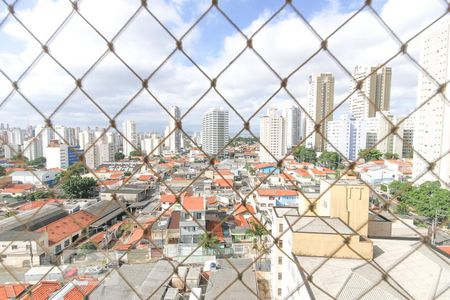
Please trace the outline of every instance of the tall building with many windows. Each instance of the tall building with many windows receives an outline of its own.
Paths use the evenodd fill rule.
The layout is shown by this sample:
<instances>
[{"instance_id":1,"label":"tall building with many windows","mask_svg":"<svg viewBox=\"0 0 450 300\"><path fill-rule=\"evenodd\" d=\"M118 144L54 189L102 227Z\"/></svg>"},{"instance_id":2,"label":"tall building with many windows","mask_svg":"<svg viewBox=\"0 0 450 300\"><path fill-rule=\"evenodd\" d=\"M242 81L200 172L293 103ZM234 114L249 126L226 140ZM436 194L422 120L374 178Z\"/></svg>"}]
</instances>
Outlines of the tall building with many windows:
<instances>
[{"instance_id":1,"label":"tall building with many windows","mask_svg":"<svg viewBox=\"0 0 450 300\"><path fill-rule=\"evenodd\" d=\"M260 150L259 155L261 162L274 162L274 157L277 159L281 159L286 153L287 148L286 145L286 134L285 132L286 128L285 121L278 109L273 108L268 110L267 115L260 118L260 139L261 143L264 147L260 146Z\"/></svg>"},{"instance_id":2,"label":"tall building with many windows","mask_svg":"<svg viewBox=\"0 0 450 300\"><path fill-rule=\"evenodd\" d=\"M312 120L308 117L306 117L306 135L308 135L315 130L316 124L320 124L320 131L325 137L327 133L327 123L333 120L334 90L334 76L330 73L322 73L317 75L310 75L308 83L308 96L307 111ZM322 136L317 132L315 132L307 139L306 143L308 147L313 148L317 151L324 151L326 148L326 143Z\"/></svg>"},{"instance_id":3,"label":"tall building with many windows","mask_svg":"<svg viewBox=\"0 0 450 300\"><path fill-rule=\"evenodd\" d=\"M181 149L181 139L182 135L181 131L176 129L176 124L177 120L179 120L181 116L181 114L180 110L178 106L174 106L170 107L169 111L172 116L169 117L169 133L172 132L168 139L168 147L170 152L175 153L179 153Z\"/></svg>"},{"instance_id":4,"label":"tall building with many windows","mask_svg":"<svg viewBox=\"0 0 450 300\"><path fill-rule=\"evenodd\" d=\"M328 142L327 151L331 151L335 152L338 151L348 159L351 160L356 160L358 153L361 149L365 148L366 140L364 133L361 129L361 121L357 120L353 116L344 115L338 120L329 121L327 131L327 136Z\"/></svg>"},{"instance_id":5,"label":"tall building with many windows","mask_svg":"<svg viewBox=\"0 0 450 300\"><path fill-rule=\"evenodd\" d=\"M221 151L228 141L229 137L229 113L227 110L220 108L213 108L204 115L202 125L202 148L206 153L216 155L214 154L219 154L221 157L225 152Z\"/></svg>"},{"instance_id":6,"label":"tall building with many windows","mask_svg":"<svg viewBox=\"0 0 450 300\"><path fill-rule=\"evenodd\" d=\"M126 139L126 141L124 138L123 145L123 153L125 156L129 156L131 152L135 150L134 146L135 147L138 148L137 139L137 132L136 123L133 121L128 120L123 123L122 132L122 133Z\"/></svg>"},{"instance_id":7,"label":"tall building with many windows","mask_svg":"<svg viewBox=\"0 0 450 300\"><path fill-rule=\"evenodd\" d=\"M425 74L422 72L419 76L417 99L417 104L418 110L415 114L414 141L414 150L418 152L421 156L414 152L413 173L413 179L418 178L417 183L422 183L431 180L438 180L431 171L426 172L430 163L434 163L434 172L443 183L450 184L450 155L448 152L450 149L450 102L439 94L430 99L435 94L439 87ZM450 78L450 50L450 19L446 18L439 24L430 30L423 39L420 57L420 65L440 84L447 83ZM450 89L447 87L444 92L447 99L450 99ZM424 176L420 176L425 172Z\"/></svg>"},{"instance_id":8,"label":"tall building with many windows","mask_svg":"<svg viewBox=\"0 0 450 300\"><path fill-rule=\"evenodd\" d=\"M392 69L389 67L383 67L377 70L377 67L360 66L356 66L353 75L357 81L363 80L361 89L352 94L349 100L350 108L350 112L357 120L375 117L376 111L389 111L390 107L390 97L391 87ZM352 81L350 89L352 93L356 87L356 83Z\"/></svg>"},{"instance_id":9,"label":"tall building with many windows","mask_svg":"<svg viewBox=\"0 0 450 300\"><path fill-rule=\"evenodd\" d=\"M301 109L297 106L294 105L288 108L287 108L284 114L285 127L286 141L286 148L289 149L296 146L301 140L303 136L302 135L303 128L302 123L302 113Z\"/></svg>"}]
</instances>

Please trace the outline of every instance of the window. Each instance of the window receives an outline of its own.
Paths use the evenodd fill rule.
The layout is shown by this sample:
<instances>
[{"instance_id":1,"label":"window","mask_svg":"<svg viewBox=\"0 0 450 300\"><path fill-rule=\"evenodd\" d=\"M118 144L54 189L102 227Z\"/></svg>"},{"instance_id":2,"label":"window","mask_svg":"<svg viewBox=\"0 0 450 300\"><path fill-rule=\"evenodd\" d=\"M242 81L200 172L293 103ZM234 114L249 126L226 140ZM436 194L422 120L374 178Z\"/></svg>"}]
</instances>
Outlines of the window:
<instances>
[{"instance_id":1,"label":"window","mask_svg":"<svg viewBox=\"0 0 450 300\"><path fill-rule=\"evenodd\" d=\"M31 248L30 245L26 245L26 249L28 252Z\"/></svg>"},{"instance_id":2,"label":"window","mask_svg":"<svg viewBox=\"0 0 450 300\"><path fill-rule=\"evenodd\" d=\"M68 247L70 244L70 240L66 240L64 243L64 247Z\"/></svg>"},{"instance_id":3,"label":"window","mask_svg":"<svg viewBox=\"0 0 450 300\"><path fill-rule=\"evenodd\" d=\"M280 256L278 258L278 264L282 264L283 258L284 257Z\"/></svg>"},{"instance_id":4,"label":"window","mask_svg":"<svg viewBox=\"0 0 450 300\"><path fill-rule=\"evenodd\" d=\"M277 290L277 295L280 296L282 295L282 290L283 289L279 288Z\"/></svg>"},{"instance_id":5,"label":"window","mask_svg":"<svg viewBox=\"0 0 450 300\"><path fill-rule=\"evenodd\" d=\"M55 252L57 253L61 252L61 245L57 245L55 248Z\"/></svg>"},{"instance_id":6,"label":"window","mask_svg":"<svg viewBox=\"0 0 450 300\"><path fill-rule=\"evenodd\" d=\"M281 222L278 227L278 230L280 233L283 232L283 225Z\"/></svg>"},{"instance_id":7,"label":"window","mask_svg":"<svg viewBox=\"0 0 450 300\"><path fill-rule=\"evenodd\" d=\"M278 274L278 280L282 280L282 274L280 271Z\"/></svg>"},{"instance_id":8,"label":"window","mask_svg":"<svg viewBox=\"0 0 450 300\"><path fill-rule=\"evenodd\" d=\"M12 245L11 248L13 250L17 250L18 248L18 246L16 245Z\"/></svg>"},{"instance_id":9,"label":"window","mask_svg":"<svg viewBox=\"0 0 450 300\"><path fill-rule=\"evenodd\" d=\"M283 241L280 239L278 242L278 245L281 249L283 246Z\"/></svg>"}]
</instances>

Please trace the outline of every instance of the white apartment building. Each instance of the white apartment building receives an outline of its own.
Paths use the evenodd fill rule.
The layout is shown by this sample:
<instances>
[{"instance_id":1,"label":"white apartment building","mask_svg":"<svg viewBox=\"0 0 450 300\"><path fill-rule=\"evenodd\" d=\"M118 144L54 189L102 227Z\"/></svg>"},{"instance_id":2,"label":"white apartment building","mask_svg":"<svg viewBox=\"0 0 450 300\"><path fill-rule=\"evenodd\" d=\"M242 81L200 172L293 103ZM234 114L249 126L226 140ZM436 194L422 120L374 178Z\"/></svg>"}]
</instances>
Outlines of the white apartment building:
<instances>
[{"instance_id":1,"label":"white apartment building","mask_svg":"<svg viewBox=\"0 0 450 300\"><path fill-rule=\"evenodd\" d=\"M361 122L357 120L353 117L348 115L342 115L340 120L336 120L328 122L327 135L329 143L327 147L327 151L331 151L335 152L337 150L342 154L349 160L356 160L359 151L365 148L366 144L366 137L361 129Z\"/></svg>"},{"instance_id":2,"label":"white apartment building","mask_svg":"<svg viewBox=\"0 0 450 300\"><path fill-rule=\"evenodd\" d=\"M383 67L377 70L377 67L361 66L356 66L353 75L357 81L363 80L361 90L356 91L349 99L350 109L350 113L358 120L375 117L375 113L378 111L388 111L390 108L390 95L391 87L392 69L389 67ZM356 83L352 81L351 84L350 91L353 92L356 88Z\"/></svg>"},{"instance_id":3,"label":"white apartment building","mask_svg":"<svg viewBox=\"0 0 450 300\"><path fill-rule=\"evenodd\" d=\"M135 150L138 146L136 122L128 120L123 123L122 129L122 133L126 139L123 140L123 153L125 156L129 156L131 152Z\"/></svg>"},{"instance_id":4,"label":"white apartment building","mask_svg":"<svg viewBox=\"0 0 450 300\"><path fill-rule=\"evenodd\" d=\"M327 123L333 120L334 92L334 76L330 73L323 73L316 75L310 75L308 83L307 107L307 111L312 120L308 117L306 117L306 135L308 135L315 130L315 125L320 123L321 125L320 131L325 137L327 133ZM324 151L326 148L326 143L320 134L315 132L307 139L306 143L308 147L313 148L317 151Z\"/></svg>"},{"instance_id":5,"label":"white apartment building","mask_svg":"<svg viewBox=\"0 0 450 300\"><path fill-rule=\"evenodd\" d=\"M204 115L202 125L202 149L208 154L223 156L224 154L222 150L228 141L229 137L229 112L222 108L213 108L208 112Z\"/></svg>"},{"instance_id":6,"label":"white apartment building","mask_svg":"<svg viewBox=\"0 0 450 300\"><path fill-rule=\"evenodd\" d=\"M414 144L414 130L415 120L414 115L409 116L411 117L405 119L401 125L403 132L403 145L401 157L404 158L412 158L413 156L413 150L412 148Z\"/></svg>"},{"instance_id":7,"label":"white apartment building","mask_svg":"<svg viewBox=\"0 0 450 300\"><path fill-rule=\"evenodd\" d=\"M34 132L34 136L37 137L38 137L38 135L42 142L43 154L44 157L45 155L45 151L51 140L54 139L54 132L50 129L45 127L45 125L41 125L43 126L36 126Z\"/></svg>"},{"instance_id":8,"label":"white apartment building","mask_svg":"<svg viewBox=\"0 0 450 300\"><path fill-rule=\"evenodd\" d=\"M401 128L397 131L398 135L390 134L392 127L391 123L395 125L398 123L398 118L394 116L388 111L384 111L382 112L376 112L375 117L362 120L361 125L361 129L366 137L366 146L363 148L369 148L374 147L383 153L389 152L401 155L403 150L403 142L402 137L403 133ZM383 140L380 142L378 141Z\"/></svg>"},{"instance_id":9,"label":"white apartment building","mask_svg":"<svg viewBox=\"0 0 450 300\"><path fill-rule=\"evenodd\" d=\"M39 157L43 157L43 151L42 140L38 138L33 138L26 140L24 143L23 151L23 155L30 160L33 160Z\"/></svg>"},{"instance_id":10,"label":"white apartment building","mask_svg":"<svg viewBox=\"0 0 450 300\"><path fill-rule=\"evenodd\" d=\"M100 140L91 147L92 144L87 144L86 146L87 152L85 149L85 160L86 164L89 168L94 169L100 165L106 162L110 162L114 160L113 144L107 143Z\"/></svg>"},{"instance_id":11,"label":"white apartment building","mask_svg":"<svg viewBox=\"0 0 450 300\"><path fill-rule=\"evenodd\" d=\"M169 110L171 116L169 116L169 128L168 126L169 133L172 132L168 139L168 147L170 152L173 153L179 153L181 149L181 141L182 135L181 131L176 129L176 124L177 120L179 120L181 116L181 114L180 110L178 106L172 106Z\"/></svg>"},{"instance_id":12,"label":"white apartment building","mask_svg":"<svg viewBox=\"0 0 450 300\"><path fill-rule=\"evenodd\" d=\"M274 157L277 159L281 159L285 155L287 150L286 143L286 131L285 121L278 109L273 108L268 110L267 115L260 118L260 139L261 143L264 147L260 146L259 156L261 162L274 162Z\"/></svg>"},{"instance_id":13,"label":"white apartment building","mask_svg":"<svg viewBox=\"0 0 450 300\"><path fill-rule=\"evenodd\" d=\"M285 126L286 142L286 148L289 149L293 147L297 146L303 137L303 133L304 127L302 123L303 118L302 114L302 110L297 106L293 105L285 110L284 115Z\"/></svg>"},{"instance_id":14,"label":"white apartment building","mask_svg":"<svg viewBox=\"0 0 450 300\"><path fill-rule=\"evenodd\" d=\"M158 156L162 154L162 146L160 145L161 141L161 138L156 134L152 134L148 137L145 137L141 142L143 152L147 155L152 154L150 155Z\"/></svg>"},{"instance_id":15,"label":"white apartment building","mask_svg":"<svg viewBox=\"0 0 450 300\"><path fill-rule=\"evenodd\" d=\"M434 171L444 183L450 184L450 156L448 152L450 148L450 103L441 96L437 95L428 101L438 88L433 81L428 78L426 74L422 73L419 76L417 100L417 106L422 105L426 100L428 102L419 109L415 114L414 149L419 152L422 157L429 162L433 162L439 159L435 164ZM450 39L450 19L447 17L434 27L430 29L423 39L420 57L420 65L437 81L442 84L447 82L450 78L450 69L449 65L450 61L449 43ZM413 180L426 172L429 164L414 152L413 173ZM431 180L439 180L431 172L427 172L424 176L420 177L416 183L419 184ZM450 90L447 86L445 90L445 96L450 99Z\"/></svg>"},{"instance_id":16,"label":"white apartment building","mask_svg":"<svg viewBox=\"0 0 450 300\"><path fill-rule=\"evenodd\" d=\"M120 147L121 145L121 140L118 135L117 132L113 132L109 131L105 134L107 141L107 143L111 144L113 148L113 153L116 153Z\"/></svg>"},{"instance_id":17,"label":"white apartment building","mask_svg":"<svg viewBox=\"0 0 450 300\"><path fill-rule=\"evenodd\" d=\"M87 149L87 145L88 145L94 142L94 134L89 130L83 130L78 133L78 137L79 145L81 149Z\"/></svg>"},{"instance_id":18,"label":"white apartment building","mask_svg":"<svg viewBox=\"0 0 450 300\"><path fill-rule=\"evenodd\" d=\"M54 136L54 139L59 141L62 143L67 143L72 146L77 144L77 137L75 137L75 130L76 129L67 127L60 125L58 125L54 127L56 132Z\"/></svg>"},{"instance_id":19,"label":"white apartment building","mask_svg":"<svg viewBox=\"0 0 450 300\"><path fill-rule=\"evenodd\" d=\"M65 169L69 167L69 150L67 145L63 144L53 143L51 140L49 144L46 148L45 153L46 163L46 167L47 169L56 168L61 169Z\"/></svg>"}]
</instances>

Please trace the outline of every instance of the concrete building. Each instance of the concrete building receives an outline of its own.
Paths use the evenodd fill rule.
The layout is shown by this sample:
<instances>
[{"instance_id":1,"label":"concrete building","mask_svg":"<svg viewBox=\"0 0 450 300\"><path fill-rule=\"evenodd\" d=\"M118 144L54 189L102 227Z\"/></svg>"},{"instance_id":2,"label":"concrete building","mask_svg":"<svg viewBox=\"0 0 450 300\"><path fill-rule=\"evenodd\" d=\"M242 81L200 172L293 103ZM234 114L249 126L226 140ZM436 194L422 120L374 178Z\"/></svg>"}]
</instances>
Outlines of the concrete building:
<instances>
[{"instance_id":1,"label":"concrete building","mask_svg":"<svg viewBox=\"0 0 450 300\"><path fill-rule=\"evenodd\" d=\"M224 152L220 152L224 147L228 141L229 137L229 112L222 108L213 108L208 112L204 115L202 125L202 148L207 154L223 156Z\"/></svg>"},{"instance_id":2,"label":"concrete building","mask_svg":"<svg viewBox=\"0 0 450 300\"><path fill-rule=\"evenodd\" d=\"M2 264L6 266L19 268L37 266L46 263L46 251L48 248L48 236L46 232L39 233L24 231L8 231L6 232L0 233L0 249L2 249Z\"/></svg>"},{"instance_id":3,"label":"concrete building","mask_svg":"<svg viewBox=\"0 0 450 300\"><path fill-rule=\"evenodd\" d=\"M37 170L32 172L28 171L16 171L9 175L13 183L32 184L38 186L44 185L48 185L52 186L56 181L56 176L58 173L50 170L48 171L41 171Z\"/></svg>"},{"instance_id":4,"label":"concrete building","mask_svg":"<svg viewBox=\"0 0 450 300\"><path fill-rule=\"evenodd\" d=\"M86 148L87 150L87 145L93 143L94 141L94 133L89 130L83 130L78 133L78 143L81 149L85 150Z\"/></svg>"},{"instance_id":5,"label":"concrete building","mask_svg":"<svg viewBox=\"0 0 450 300\"><path fill-rule=\"evenodd\" d=\"M50 141L54 139L54 134L52 130L44 126L36 126L34 132L34 136L40 138L42 145L43 151L43 155L45 158L45 151L48 146Z\"/></svg>"},{"instance_id":6,"label":"concrete building","mask_svg":"<svg viewBox=\"0 0 450 300\"><path fill-rule=\"evenodd\" d=\"M403 144L401 158L413 158L414 136L415 119L413 115L408 118L405 119L401 125L403 133Z\"/></svg>"},{"instance_id":7,"label":"concrete building","mask_svg":"<svg viewBox=\"0 0 450 300\"><path fill-rule=\"evenodd\" d=\"M303 120L302 111L298 106L293 105L285 110L284 115L285 126L286 144L286 148L289 149L298 145L302 138L303 138L303 134L304 128L302 120Z\"/></svg>"},{"instance_id":8,"label":"concrete building","mask_svg":"<svg viewBox=\"0 0 450 300\"><path fill-rule=\"evenodd\" d=\"M317 75L310 75L308 83L307 107L307 111L312 120L308 117L306 117L306 135L308 135L315 130L315 126L320 123L320 132L326 137L328 122L333 120L334 94L334 76L329 73L322 73ZM326 150L326 144L323 138L318 132L314 132L306 141L307 146L321 152L322 151Z\"/></svg>"},{"instance_id":9,"label":"concrete building","mask_svg":"<svg viewBox=\"0 0 450 300\"><path fill-rule=\"evenodd\" d=\"M23 155L30 160L33 160L40 157L43 157L43 151L42 140L38 138L31 138L24 141L23 150Z\"/></svg>"},{"instance_id":10,"label":"concrete building","mask_svg":"<svg viewBox=\"0 0 450 300\"><path fill-rule=\"evenodd\" d=\"M67 143L67 144L72 146L77 145L77 138L79 137L75 137L75 129L73 128L67 127L60 125L58 125L54 127L55 132L54 137L54 139L59 141L62 143Z\"/></svg>"},{"instance_id":11,"label":"concrete building","mask_svg":"<svg viewBox=\"0 0 450 300\"><path fill-rule=\"evenodd\" d=\"M261 143L264 147L260 146L260 150L259 154L261 162L273 162L275 156L275 159L281 159L285 155L287 150L286 143L286 130L285 121L281 114L277 109L273 108L274 109L269 109L267 115L260 118L260 139Z\"/></svg>"},{"instance_id":12,"label":"concrete building","mask_svg":"<svg viewBox=\"0 0 450 300\"><path fill-rule=\"evenodd\" d=\"M181 149L181 143L182 133L181 131L176 129L176 125L177 121L181 118L181 114L180 110L178 106L172 106L169 110L171 116L169 116L169 133L172 132L168 139L168 147L171 153L179 153Z\"/></svg>"},{"instance_id":13,"label":"concrete building","mask_svg":"<svg viewBox=\"0 0 450 300\"><path fill-rule=\"evenodd\" d=\"M398 123L398 118L394 116L388 111L382 111L384 112L377 111L374 118L367 118L361 121L361 129L366 137L366 144L365 148L369 148L374 147L383 153L389 152L401 155L403 151L403 142L402 138L403 132L401 129L397 131L397 135L391 134L392 127ZM379 143L377 142L382 141Z\"/></svg>"},{"instance_id":14,"label":"concrete building","mask_svg":"<svg viewBox=\"0 0 450 300\"><path fill-rule=\"evenodd\" d=\"M153 133L149 136L144 138L141 142L143 152L147 155L149 155L150 153L154 156L158 156L162 154L162 145L160 145L161 141L161 139L158 135Z\"/></svg>"},{"instance_id":15,"label":"concrete building","mask_svg":"<svg viewBox=\"0 0 450 300\"><path fill-rule=\"evenodd\" d=\"M418 155L414 154L413 174L413 179L417 178L428 169L428 162L433 162L438 159L434 168L435 173L443 183L450 185L450 156L448 152L450 148L450 103L440 95L435 96L429 102L428 99L438 90L438 86L424 73L419 74L417 105L418 107L427 101L415 114L414 148L426 161L425 161ZM437 24L428 31L423 39L420 57L420 65L436 80L441 84L447 82L450 78L450 51L449 47L450 35L450 19L444 18L441 22ZM431 180L439 180L429 170L425 175L420 177L416 183L419 184ZM446 88L445 93L446 99L450 98L450 89Z\"/></svg>"},{"instance_id":16,"label":"concrete building","mask_svg":"<svg viewBox=\"0 0 450 300\"><path fill-rule=\"evenodd\" d=\"M361 122L356 120L354 117L347 115L343 115L340 120L336 120L328 122L327 134L328 142L327 151L338 151L344 155L347 159L352 160L356 159L359 151L365 148L366 144L366 138L363 134L361 127Z\"/></svg>"},{"instance_id":17,"label":"concrete building","mask_svg":"<svg viewBox=\"0 0 450 300\"><path fill-rule=\"evenodd\" d=\"M356 66L353 75L357 81L364 80L362 84L361 90L356 91L350 98L350 113L358 120L375 117L377 111L390 111L390 99L391 85L392 69L389 67L383 67L377 70L377 67L361 66ZM353 92L356 88L356 83L352 81L350 91Z\"/></svg>"},{"instance_id":18,"label":"concrete building","mask_svg":"<svg viewBox=\"0 0 450 300\"><path fill-rule=\"evenodd\" d=\"M204 230L199 226L199 224L204 228L206 228L206 201L205 197L186 196L182 200L182 204L184 208L180 213L180 241L178 241L182 244L197 244L199 240L200 235L204 234ZM188 214L186 210L190 212Z\"/></svg>"},{"instance_id":19,"label":"concrete building","mask_svg":"<svg viewBox=\"0 0 450 300\"><path fill-rule=\"evenodd\" d=\"M66 169L73 164L79 161L79 157L80 153L79 146L69 146L65 144L60 144L57 140L52 140L46 148L45 152L46 164L46 168L49 169L53 168Z\"/></svg>"},{"instance_id":20,"label":"concrete building","mask_svg":"<svg viewBox=\"0 0 450 300\"><path fill-rule=\"evenodd\" d=\"M123 153L125 156L129 156L131 152L135 150L138 146L137 132L136 123L133 121L128 120L123 123L122 129L122 133L126 139L126 141L124 138L123 145Z\"/></svg>"}]
</instances>

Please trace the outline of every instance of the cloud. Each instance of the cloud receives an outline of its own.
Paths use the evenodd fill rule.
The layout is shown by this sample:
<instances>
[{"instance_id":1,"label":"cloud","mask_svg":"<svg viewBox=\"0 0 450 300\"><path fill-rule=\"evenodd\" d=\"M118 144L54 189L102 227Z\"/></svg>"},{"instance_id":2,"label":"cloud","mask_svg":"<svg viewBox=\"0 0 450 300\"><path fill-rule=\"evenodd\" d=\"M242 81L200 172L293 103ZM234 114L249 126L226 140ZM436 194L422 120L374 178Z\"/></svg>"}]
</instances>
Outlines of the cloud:
<instances>
[{"instance_id":1,"label":"cloud","mask_svg":"<svg viewBox=\"0 0 450 300\"><path fill-rule=\"evenodd\" d=\"M183 39L183 48L199 64L200 70L180 52L176 52L149 80L149 90L165 105L179 105L183 114L211 85L202 72L213 79L246 46L246 40L227 23L219 13L213 13ZM253 37L254 48L282 78L288 76L320 47L320 42L294 11L287 8ZM388 59L398 51L399 45L367 8L345 25L329 39L329 49L350 73L356 64L376 65ZM247 49L217 80L217 88L246 120L280 87L280 80L251 49ZM134 19L114 41L115 51L139 77L146 78L158 67L175 47L175 40L142 8ZM78 16L74 14L63 28L49 44L50 53L76 78L80 78L107 49L107 42ZM141 87L140 79L113 54L109 52L83 80L83 88L112 117ZM75 86L75 80L45 54L19 84L21 90L47 117ZM402 0L387 0L377 12L404 42L447 10L440 1ZM39 53L41 47L18 23L11 19L0 30L0 38L5 41L0 47L0 68L15 81ZM81 1L80 11L109 42L139 7L139 2L117 1ZM302 105L306 105L307 79L310 73L332 72L336 79L335 104L339 103L349 94L350 79L342 68L327 53L323 51L289 77L288 88ZM17 16L29 27L39 40L46 42L71 10L70 3L63 1L40 0L32 7L17 7ZM208 5L209 1L178 0L172 1L151 1L149 8L178 39ZM393 69L392 100L393 114L404 115L415 107L418 71L407 58L401 56L388 63ZM163 130L168 120L167 113L144 91L122 114L118 120L135 119L140 130ZM106 118L81 92L76 92L55 117L57 121L72 126L104 125ZM354 13L357 7L353 3L351 11L344 9L344 2L332 1L332 5L324 5L322 10L309 15L309 23L323 38L330 34ZM31 110L17 94L0 108L0 118L3 122L22 126L41 123L41 116L31 112L29 117L23 116L21 112ZM190 131L200 130L202 114L212 106L228 107L226 103L212 90L185 118L185 128ZM252 121L257 135L258 117L270 106L282 108L295 103L282 91L272 99ZM249 37L270 17L269 9L261 12L256 19L248 21L243 31ZM0 99L9 94L11 84L0 74ZM408 46L408 51L418 59L420 42L417 38ZM242 121L231 111L231 130L235 131L242 127ZM345 113L348 106L344 105L336 114Z\"/></svg>"}]
</instances>

